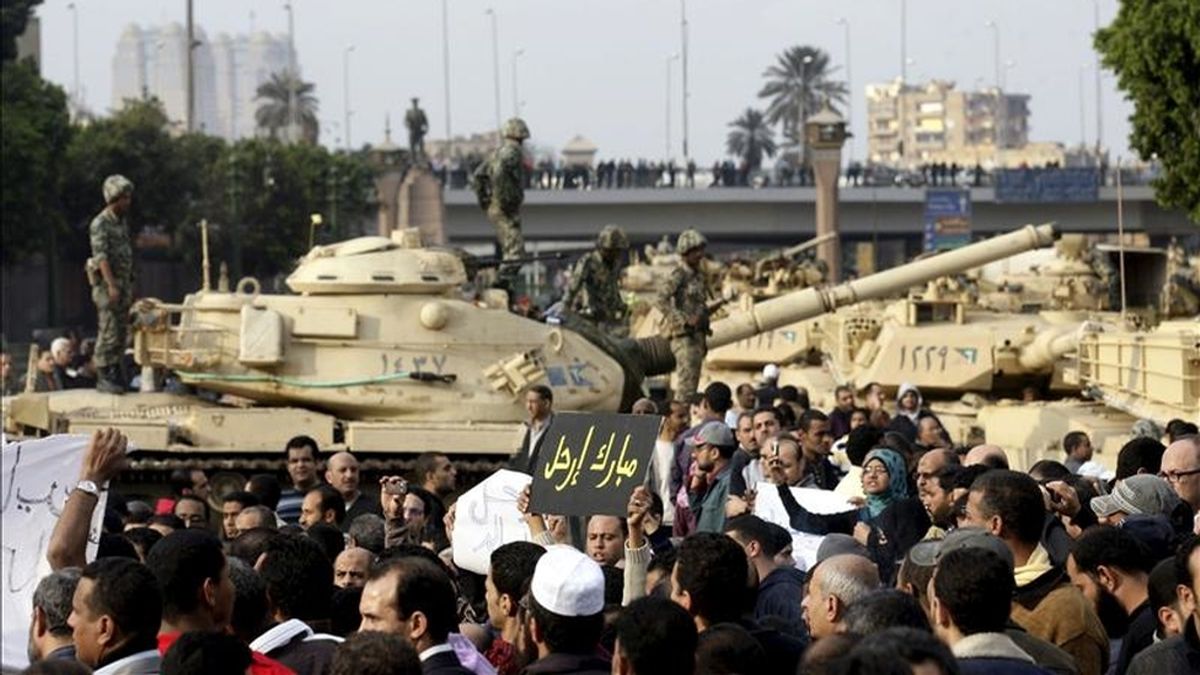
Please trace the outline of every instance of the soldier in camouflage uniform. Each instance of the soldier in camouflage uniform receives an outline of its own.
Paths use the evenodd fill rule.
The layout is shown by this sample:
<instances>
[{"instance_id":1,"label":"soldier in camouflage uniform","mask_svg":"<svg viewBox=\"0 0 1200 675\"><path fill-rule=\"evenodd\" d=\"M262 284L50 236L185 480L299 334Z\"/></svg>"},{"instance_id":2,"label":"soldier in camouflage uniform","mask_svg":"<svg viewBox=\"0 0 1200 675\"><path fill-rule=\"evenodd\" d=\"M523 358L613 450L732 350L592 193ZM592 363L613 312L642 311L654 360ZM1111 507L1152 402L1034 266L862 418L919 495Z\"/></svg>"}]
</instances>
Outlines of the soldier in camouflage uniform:
<instances>
[{"instance_id":1,"label":"soldier in camouflage uniform","mask_svg":"<svg viewBox=\"0 0 1200 675\"><path fill-rule=\"evenodd\" d=\"M598 236L595 250L580 259L572 269L570 282L563 303L567 310L589 319L608 332L624 336L627 332L627 307L620 294L619 281L623 264L623 254L628 250L629 242L623 230L615 225L606 225Z\"/></svg>"},{"instance_id":2,"label":"soldier in camouflage uniform","mask_svg":"<svg viewBox=\"0 0 1200 675\"><path fill-rule=\"evenodd\" d=\"M525 170L523 161L522 142L530 136L526 123L518 118L511 118L504 124L502 145L494 152L490 159L479 166L473 176L473 187L479 203L496 228L502 260L514 260L524 257L524 249L519 210L523 202L525 179ZM502 286L511 288L519 270L519 264L500 265L499 279Z\"/></svg>"},{"instance_id":3,"label":"soldier in camouflage uniform","mask_svg":"<svg viewBox=\"0 0 1200 675\"><path fill-rule=\"evenodd\" d=\"M706 238L698 232L689 228L679 235L676 248L681 257L682 264L674 270L658 294L657 305L662 314L665 335L670 339L671 348L676 360L673 385L675 398L680 400L696 391L699 380L701 366L707 351L706 341L710 322L705 279L701 266L705 254Z\"/></svg>"},{"instance_id":4,"label":"soldier in camouflage uniform","mask_svg":"<svg viewBox=\"0 0 1200 675\"><path fill-rule=\"evenodd\" d=\"M121 395L125 390L124 379L121 374L121 363L128 337L128 316L132 301L134 278L132 249L126 216L131 206L133 183L121 175L111 175L104 182L102 191L107 206L92 221L89 228L92 256L88 261L88 274L98 314L98 332L94 355L98 373L97 390Z\"/></svg>"}]
</instances>

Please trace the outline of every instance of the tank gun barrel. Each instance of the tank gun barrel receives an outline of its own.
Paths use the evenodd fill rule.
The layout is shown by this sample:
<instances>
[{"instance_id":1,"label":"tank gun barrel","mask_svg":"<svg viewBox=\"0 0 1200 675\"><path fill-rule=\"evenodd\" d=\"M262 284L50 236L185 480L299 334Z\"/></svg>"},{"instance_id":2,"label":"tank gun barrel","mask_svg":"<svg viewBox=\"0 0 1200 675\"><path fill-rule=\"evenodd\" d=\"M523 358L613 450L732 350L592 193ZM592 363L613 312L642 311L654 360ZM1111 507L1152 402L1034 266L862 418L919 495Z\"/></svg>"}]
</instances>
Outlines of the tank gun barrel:
<instances>
[{"instance_id":1,"label":"tank gun barrel","mask_svg":"<svg viewBox=\"0 0 1200 675\"><path fill-rule=\"evenodd\" d=\"M788 259L817 246L838 236L836 232L828 232L782 250L777 256L781 258Z\"/></svg>"},{"instance_id":2,"label":"tank gun barrel","mask_svg":"<svg viewBox=\"0 0 1200 675\"><path fill-rule=\"evenodd\" d=\"M1036 226L1030 225L1006 234L861 278L830 287L812 287L759 303L747 310L714 322L708 344L711 350L788 324L816 317L846 305L888 296L914 285L922 284L938 277L973 268L1026 251L1050 245L1055 235L1052 225L1046 224Z\"/></svg>"}]
</instances>

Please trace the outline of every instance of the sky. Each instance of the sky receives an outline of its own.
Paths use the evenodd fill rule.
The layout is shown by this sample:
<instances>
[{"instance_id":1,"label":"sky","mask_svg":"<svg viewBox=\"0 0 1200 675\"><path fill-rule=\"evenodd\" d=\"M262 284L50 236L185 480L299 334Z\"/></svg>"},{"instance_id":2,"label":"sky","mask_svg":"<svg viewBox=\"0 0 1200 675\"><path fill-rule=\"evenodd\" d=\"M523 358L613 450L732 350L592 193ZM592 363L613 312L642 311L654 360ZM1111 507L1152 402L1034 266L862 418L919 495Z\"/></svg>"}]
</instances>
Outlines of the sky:
<instances>
[{"instance_id":1,"label":"sky","mask_svg":"<svg viewBox=\"0 0 1200 675\"><path fill-rule=\"evenodd\" d=\"M449 16L450 126L455 135L494 129L496 116L490 7L496 11L502 118L513 115L513 65L515 52L521 112L538 147L559 148L579 133L599 146L598 156L659 159L667 153L682 158L681 63L669 59L681 51L680 5L686 3L688 26L688 139L690 154L703 165L723 156L728 124L748 107L766 107L758 95L764 72L787 47L805 43L828 51L838 79L845 79L847 52L850 62L852 156L866 153L865 85L895 80L902 68L899 0L393 0L294 0L295 38L301 75L315 84L326 145L344 138L343 58L349 45L349 80L352 139L355 145L383 140L386 114L391 114L395 141L403 143L403 113L411 96L418 96L430 122L429 139L446 136L442 24L443 1ZM1097 129L1095 59L1091 44L1096 6L1103 26L1115 16L1118 0L907 0L907 80L950 79L962 90L992 85L996 77L993 20L997 26L1006 90L1031 95L1030 140L1094 143ZM111 109L112 61L119 35L129 22L147 26L185 20L185 0L78 0L80 78L86 104L98 113ZM210 36L259 30L287 33L287 14L282 0L194 0L194 21ZM48 0L36 10L42 20L43 75L70 91L73 81L72 19L69 0ZM1101 71L1102 144L1118 156L1127 156L1130 104L1116 88L1114 75ZM840 17L849 23L849 50L845 36ZM670 95L670 135L667 131L667 91Z\"/></svg>"}]
</instances>

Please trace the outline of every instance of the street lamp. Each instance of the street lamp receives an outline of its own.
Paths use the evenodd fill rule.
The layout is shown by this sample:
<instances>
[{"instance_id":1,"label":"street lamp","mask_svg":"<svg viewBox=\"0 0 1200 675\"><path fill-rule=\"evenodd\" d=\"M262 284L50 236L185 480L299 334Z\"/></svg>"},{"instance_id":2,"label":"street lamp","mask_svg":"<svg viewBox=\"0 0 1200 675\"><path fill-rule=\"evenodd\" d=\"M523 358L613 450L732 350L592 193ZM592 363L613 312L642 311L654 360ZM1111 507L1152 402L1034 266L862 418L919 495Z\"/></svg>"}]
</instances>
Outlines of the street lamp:
<instances>
[{"instance_id":1,"label":"street lamp","mask_svg":"<svg viewBox=\"0 0 1200 675\"><path fill-rule=\"evenodd\" d=\"M681 68L682 90L682 147L683 157L685 161L689 158L688 133L688 100L689 96L688 87L688 26L686 10L686 0L680 0L681 12L681 51L682 57Z\"/></svg>"},{"instance_id":2,"label":"street lamp","mask_svg":"<svg viewBox=\"0 0 1200 675\"><path fill-rule=\"evenodd\" d=\"M448 7L447 0L442 0L442 22L444 95L446 138L447 143L446 150L447 158L451 155L450 149L452 144L450 86L450 63L448 33Z\"/></svg>"},{"instance_id":3,"label":"street lamp","mask_svg":"<svg viewBox=\"0 0 1200 675\"><path fill-rule=\"evenodd\" d=\"M1095 152L1098 162L1102 147L1102 135L1103 117L1102 108L1101 71L1100 54L1099 50L1093 50L1095 53L1095 61L1094 65L1095 73L1095 86L1096 128L1096 137ZM1094 26L1097 33L1100 28L1100 15L1099 0L1093 0Z\"/></svg>"},{"instance_id":4,"label":"street lamp","mask_svg":"<svg viewBox=\"0 0 1200 675\"><path fill-rule=\"evenodd\" d=\"M75 105L79 106L79 91L80 87L79 70L78 10L76 4L73 2L68 4L68 8L72 14L73 44L73 88L72 95L75 100Z\"/></svg>"},{"instance_id":5,"label":"street lamp","mask_svg":"<svg viewBox=\"0 0 1200 675\"><path fill-rule=\"evenodd\" d=\"M847 18L844 17L837 19L836 24L843 26L844 32L845 61L847 96L845 123L847 128L852 128L852 102L854 97L851 76L851 57L850 34L850 25ZM851 133L850 137L850 146L849 159L853 159L854 153L854 137Z\"/></svg>"},{"instance_id":6,"label":"street lamp","mask_svg":"<svg viewBox=\"0 0 1200 675\"><path fill-rule=\"evenodd\" d=\"M351 120L349 72L349 54L355 50L355 45L348 45L343 52L343 96L344 118L344 125L346 145L347 150L352 149L351 132Z\"/></svg>"},{"instance_id":7,"label":"street lamp","mask_svg":"<svg viewBox=\"0 0 1200 675\"><path fill-rule=\"evenodd\" d=\"M498 45L498 37L497 14L494 8L488 8L484 13L490 17L491 24L493 60L494 80L494 100L496 129L498 130L502 127L501 118L500 85Z\"/></svg>"},{"instance_id":8,"label":"street lamp","mask_svg":"<svg viewBox=\"0 0 1200 675\"><path fill-rule=\"evenodd\" d=\"M289 69L288 92L288 127L285 136L289 142L294 141L293 135L297 126L296 109L296 85L297 81L294 30L294 12L291 2L285 2L284 8L288 15L288 63Z\"/></svg>"},{"instance_id":9,"label":"street lamp","mask_svg":"<svg viewBox=\"0 0 1200 675\"><path fill-rule=\"evenodd\" d=\"M801 92L800 101L800 116L798 132L802 135L804 134L804 128L807 121L807 101L809 90L807 72L807 66L813 62L813 56L807 53L801 60L800 77ZM803 169L807 170L808 164L808 145L807 140L802 137L801 148L801 165Z\"/></svg>"},{"instance_id":10,"label":"street lamp","mask_svg":"<svg viewBox=\"0 0 1200 675\"><path fill-rule=\"evenodd\" d=\"M998 25L995 20L988 20L985 24L985 26L992 29L993 33L994 60L995 80L995 86L997 90L1003 89L1002 82L1001 60L1000 53L1000 33Z\"/></svg>"},{"instance_id":11,"label":"street lamp","mask_svg":"<svg viewBox=\"0 0 1200 675\"><path fill-rule=\"evenodd\" d=\"M526 51L522 48L514 50L511 61L514 114L515 117L520 117L521 111L521 106L522 102L519 96L518 83L518 60Z\"/></svg>"},{"instance_id":12,"label":"street lamp","mask_svg":"<svg viewBox=\"0 0 1200 675\"><path fill-rule=\"evenodd\" d=\"M672 63L680 59L680 53L676 52L666 58L665 114L665 149L666 151L665 158L670 160L671 154L671 87Z\"/></svg>"}]
</instances>

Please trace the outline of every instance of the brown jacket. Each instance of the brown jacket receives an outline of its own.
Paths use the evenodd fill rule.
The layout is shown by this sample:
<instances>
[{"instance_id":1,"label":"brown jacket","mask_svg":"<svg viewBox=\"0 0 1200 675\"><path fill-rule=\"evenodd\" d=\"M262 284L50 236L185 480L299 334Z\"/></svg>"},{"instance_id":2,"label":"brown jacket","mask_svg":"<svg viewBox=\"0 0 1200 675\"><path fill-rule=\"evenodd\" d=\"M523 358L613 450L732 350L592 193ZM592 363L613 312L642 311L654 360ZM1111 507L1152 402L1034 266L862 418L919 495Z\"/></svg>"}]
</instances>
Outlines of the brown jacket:
<instances>
[{"instance_id":1,"label":"brown jacket","mask_svg":"<svg viewBox=\"0 0 1200 675\"><path fill-rule=\"evenodd\" d=\"M1068 582L1062 568L1054 567L1030 583L1017 589L1014 599L1011 619L1031 634L1056 645L1075 658L1080 675L1101 675L1107 671L1109 659L1109 645L1106 633L1090 602Z\"/></svg>"}]
</instances>

